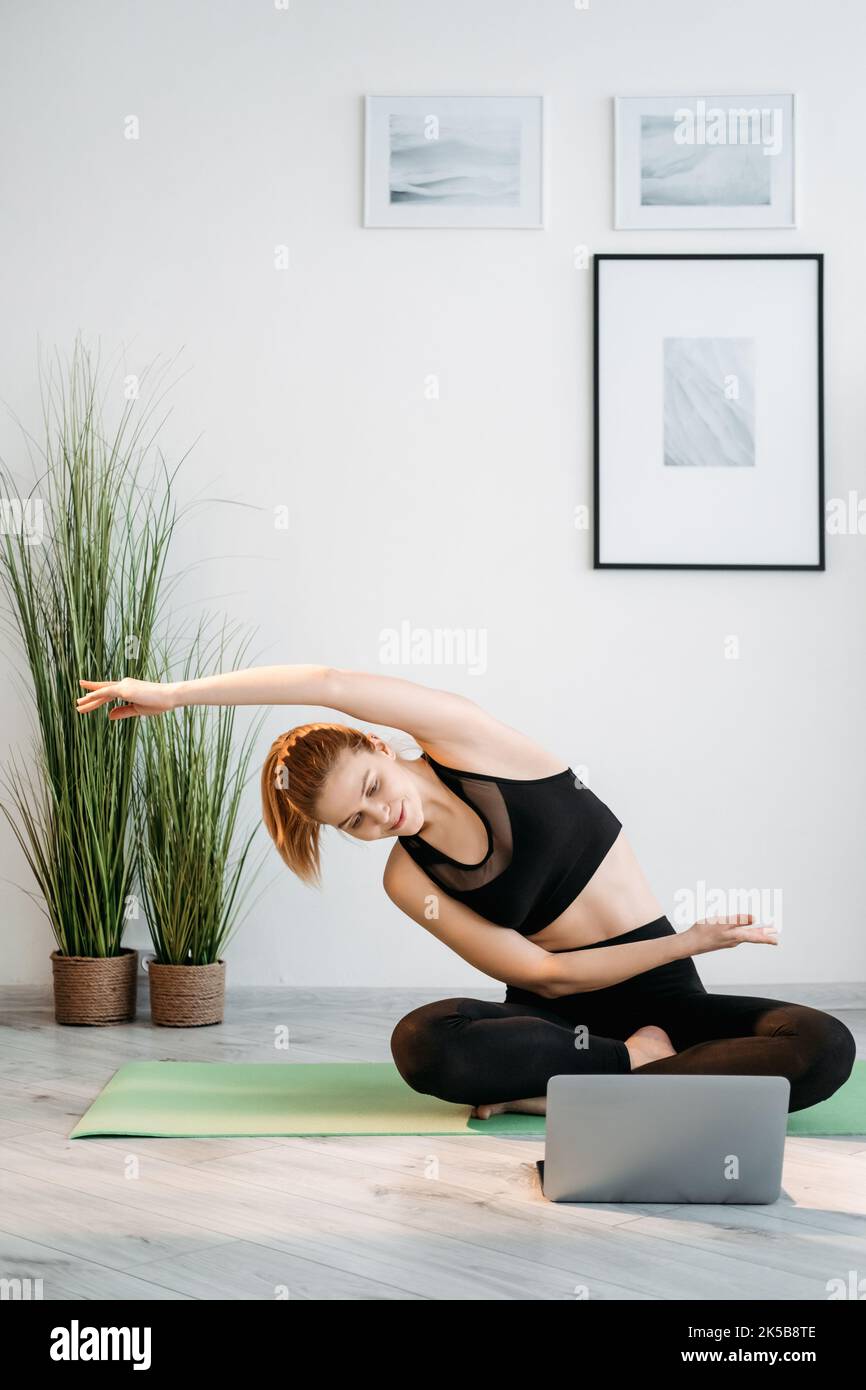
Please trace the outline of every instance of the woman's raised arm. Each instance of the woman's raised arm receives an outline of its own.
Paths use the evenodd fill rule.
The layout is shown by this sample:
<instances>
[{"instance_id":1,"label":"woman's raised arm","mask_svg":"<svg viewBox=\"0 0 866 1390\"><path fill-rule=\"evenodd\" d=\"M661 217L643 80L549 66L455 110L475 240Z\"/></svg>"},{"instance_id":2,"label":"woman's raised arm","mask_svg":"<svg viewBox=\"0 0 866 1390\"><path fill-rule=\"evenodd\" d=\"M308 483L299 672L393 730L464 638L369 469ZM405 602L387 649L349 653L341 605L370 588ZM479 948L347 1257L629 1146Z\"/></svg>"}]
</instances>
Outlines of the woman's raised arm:
<instances>
[{"instance_id":1,"label":"woman's raised arm","mask_svg":"<svg viewBox=\"0 0 866 1390\"><path fill-rule=\"evenodd\" d=\"M283 665L253 668L176 682L153 682L127 678L114 682L80 680L79 684L87 691L76 700L78 713L89 713L114 700L125 702L109 711L109 719L153 715L186 705L209 705L327 704L330 668L316 665Z\"/></svg>"},{"instance_id":2,"label":"woman's raised arm","mask_svg":"<svg viewBox=\"0 0 866 1390\"><path fill-rule=\"evenodd\" d=\"M359 719L403 730L418 739L443 742L494 722L474 701L453 692L429 688L401 678L316 665L278 665L218 674L186 681L159 683L126 678L118 682L79 681L86 691L77 701L78 712L88 713L116 699L125 702L108 711L110 719L153 715L186 705L319 705Z\"/></svg>"}]
</instances>

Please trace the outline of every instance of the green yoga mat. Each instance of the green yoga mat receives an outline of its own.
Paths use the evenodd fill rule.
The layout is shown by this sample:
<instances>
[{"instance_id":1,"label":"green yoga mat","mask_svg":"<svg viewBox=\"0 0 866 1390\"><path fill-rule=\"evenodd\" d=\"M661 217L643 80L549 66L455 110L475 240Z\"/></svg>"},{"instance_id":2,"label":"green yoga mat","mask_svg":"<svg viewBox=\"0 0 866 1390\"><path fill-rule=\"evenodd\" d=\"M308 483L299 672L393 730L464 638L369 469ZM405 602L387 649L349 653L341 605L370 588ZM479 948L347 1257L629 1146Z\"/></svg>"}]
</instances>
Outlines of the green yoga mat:
<instances>
[{"instance_id":1,"label":"green yoga mat","mask_svg":"<svg viewBox=\"0 0 866 1390\"><path fill-rule=\"evenodd\" d=\"M545 1117L510 1113L483 1120L471 1118L471 1108L417 1093L405 1083L393 1063L325 1063L315 1064L140 1061L123 1064L71 1132L70 1138L106 1136L197 1137L352 1135L433 1135L478 1134L544 1137ZM866 1135L866 1061L857 1061L847 1082L830 1099L788 1116L787 1135Z\"/></svg>"}]
</instances>

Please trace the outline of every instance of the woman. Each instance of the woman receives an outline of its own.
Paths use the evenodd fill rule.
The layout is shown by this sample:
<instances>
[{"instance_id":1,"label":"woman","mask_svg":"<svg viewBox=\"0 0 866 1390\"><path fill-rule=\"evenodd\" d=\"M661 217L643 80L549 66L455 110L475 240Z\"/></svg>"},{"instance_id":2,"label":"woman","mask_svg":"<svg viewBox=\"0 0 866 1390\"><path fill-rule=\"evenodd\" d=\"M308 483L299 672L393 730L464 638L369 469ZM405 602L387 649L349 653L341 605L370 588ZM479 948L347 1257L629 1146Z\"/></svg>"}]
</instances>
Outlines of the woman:
<instances>
[{"instance_id":1,"label":"woman","mask_svg":"<svg viewBox=\"0 0 866 1390\"><path fill-rule=\"evenodd\" d=\"M321 826L333 826L363 842L391 842L382 883L391 901L464 959L507 986L502 1003L455 997L418 1006L397 1023L390 1040L395 1064L410 1087L469 1106L479 1119L505 1109L544 1114L547 1080L560 1073L773 1074L789 1078L791 1112L832 1096L852 1072L856 1042L845 1024L823 1011L770 998L707 993L691 957L745 943L778 944L774 928L753 926L750 914L701 922L677 933L647 883L617 818L557 757L464 697L401 679L308 664L256 668L177 683L83 681L77 710L88 713L119 699L108 719L150 716L185 705L295 704L321 706L411 734L424 756L414 761L400 760L391 746L377 735L337 723L302 724L273 741L261 773L264 822L284 862L306 883L318 882Z\"/></svg>"}]
</instances>

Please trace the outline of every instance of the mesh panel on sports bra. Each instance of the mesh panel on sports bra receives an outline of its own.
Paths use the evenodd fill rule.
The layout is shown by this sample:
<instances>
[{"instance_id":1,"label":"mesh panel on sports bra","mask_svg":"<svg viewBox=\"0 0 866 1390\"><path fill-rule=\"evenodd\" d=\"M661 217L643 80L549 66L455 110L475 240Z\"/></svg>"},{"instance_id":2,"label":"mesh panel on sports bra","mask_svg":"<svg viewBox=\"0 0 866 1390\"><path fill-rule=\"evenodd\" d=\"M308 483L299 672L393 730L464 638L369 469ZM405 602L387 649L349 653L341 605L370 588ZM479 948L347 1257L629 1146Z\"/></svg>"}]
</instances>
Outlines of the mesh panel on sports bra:
<instances>
[{"instance_id":1,"label":"mesh panel on sports bra","mask_svg":"<svg viewBox=\"0 0 866 1390\"><path fill-rule=\"evenodd\" d=\"M463 890L478 888L492 881L510 865L513 851L512 827L507 807L501 790L494 782L475 780L461 775L458 781L465 793L464 799L486 820L489 828L491 847L485 858L475 865L458 865L446 856L439 858L441 852L428 845L435 858L431 859L429 867L435 870L435 876L441 880L443 886Z\"/></svg>"}]
</instances>

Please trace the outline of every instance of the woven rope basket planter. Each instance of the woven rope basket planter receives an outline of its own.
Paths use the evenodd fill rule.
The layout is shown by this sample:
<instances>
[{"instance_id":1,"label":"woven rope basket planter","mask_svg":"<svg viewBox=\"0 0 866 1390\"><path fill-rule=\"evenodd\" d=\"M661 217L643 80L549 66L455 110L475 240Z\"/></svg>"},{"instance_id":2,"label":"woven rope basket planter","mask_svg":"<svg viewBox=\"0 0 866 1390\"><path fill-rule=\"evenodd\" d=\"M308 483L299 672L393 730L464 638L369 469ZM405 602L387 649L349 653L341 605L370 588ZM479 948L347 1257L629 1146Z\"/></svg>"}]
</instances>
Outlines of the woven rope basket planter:
<instances>
[{"instance_id":1,"label":"woven rope basket planter","mask_svg":"<svg viewBox=\"0 0 866 1390\"><path fill-rule=\"evenodd\" d=\"M55 950L51 954L56 1022L60 1024L101 1026L129 1022L135 1019L138 952L131 948L122 948L119 955L107 957L88 957L66 956Z\"/></svg>"},{"instance_id":2,"label":"woven rope basket planter","mask_svg":"<svg viewBox=\"0 0 866 1390\"><path fill-rule=\"evenodd\" d=\"M154 1024L173 1027L193 1027L221 1023L224 1015L225 983L225 961L201 965L159 964L151 960L147 965L150 993L151 1017Z\"/></svg>"}]
</instances>

